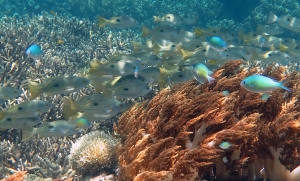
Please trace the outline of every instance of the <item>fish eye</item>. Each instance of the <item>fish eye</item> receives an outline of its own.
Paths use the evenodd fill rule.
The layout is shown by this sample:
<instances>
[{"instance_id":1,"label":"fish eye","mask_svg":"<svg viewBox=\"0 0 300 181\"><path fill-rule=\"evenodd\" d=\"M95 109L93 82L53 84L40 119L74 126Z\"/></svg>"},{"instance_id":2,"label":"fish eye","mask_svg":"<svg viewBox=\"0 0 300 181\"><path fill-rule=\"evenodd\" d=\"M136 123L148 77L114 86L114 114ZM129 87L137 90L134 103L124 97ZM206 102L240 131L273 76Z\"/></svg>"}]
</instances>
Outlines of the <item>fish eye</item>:
<instances>
[{"instance_id":1,"label":"fish eye","mask_svg":"<svg viewBox=\"0 0 300 181\"><path fill-rule=\"evenodd\" d=\"M99 104L96 102L93 103L94 106L98 106Z\"/></svg>"},{"instance_id":2,"label":"fish eye","mask_svg":"<svg viewBox=\"0 0 300 181\"><path fill-rule=\"evenodd\" d=\"M164 32L164 30L160 30L160 32Z\"/></svg>"},{"instance_id":3,"label":"fish eye","mask_svg":"<svg viewBox=\"0 0 300 181\"><path fill-rule=\"evenodd\" d=\"M136 66L132 66L132 69L136 69Z\"/></svg>"},{"instance_id":4,"label":"fish eye","mask_svg":"<svg viewBox=\"0 0 300 181\"><path fill-rule=\"evenodd\" d=\"M290 21L289 17L287 20L288 21Z\"/></svg>"},{"instance_id":5,"label":"fish eye","mask_svg":"<svg viewBox=\"0 0 300 181\"><path fill-rule=\"evenodd\" d=\"M182 78L184 76L181 74L179 74L178 77Z\"/></svg>"},{"instance_id":6,"label":"fish eye","mask_svg":"<svg viewBox=\"0 0 300 181\"><path fill-rule=\"evenodd\" d=\"M273 55L271 53L267 55L269 56L269 57Z\"/></svg>"},{"instance_id":7,"label":"fish eye","mask_svg":"<svg viewBox=\"0 0 300 181\"><path fill-rule=\"evenodd\" d=\"M83 83L86 83L86 80L83 80Z\"/></svg>"},{"instance_id":8,"label":"fish eye","mask_svg":"<svg viewBox=\"0 0 300 181\"><path fill-rule=\"evenodd\" d=\"M54 87L59 87L59 84L55 83L57 84L54 84Z\"/></svg>"},{"instance_id":9,"label":"fish eye","mask_svg":"<svg viewBox=\"0 0 300 181\"><path fill-rule=\"evenodd\" d=\"M48 102L45 106L46 107L50 106L49 105Z\"/></svg>"},{"instance_id":10,"label":"fish eye","mask_svg":"<svg viewBox=\"0 0 300 181\"><path fill-rule=\"evenodd\" d=\"M22 107L18 107L18 110L23 110L23 108Z\"/></svg>"},{"instance_id":11,"label":"fish eye","mask_svg":"<svg viewBox=\"0 0 300 181\"><path fill-rule=\"evenodd\" d=\"M257 36L257 34L252 35L255 36Z\"/></svg>"},{"instance_id":12,"label":"fish eye","mask_svg":"<svg viewBox=\"0 0 300 181\"><path fill-rule=\"evenodd\" d=\"M124 105L120 104L119 107L122 107Z\"/></svg>"},{"instance_id":13,"label":"fish eye","mask_svg":"<svg viewBox=\"0 0 300 181\"><path fill-rule=\"evenodd\" d=\"M114 65L110 65L111 69L112 68L116 67Z\"/></svg>"},{"instance_id":14,"label":"fish eye","mask_svg":"<svg viewBox=\"0 0 300 181\"><path fill-rule=\"evenodd\" d=\"M213 30L213 33L217 33L216 30Z\"/></svg>"},{"instance_id":15,"label":"fish eye","mask_svg":"<svg viewBox=\"0 0 300 181\"><path fill-rule=\"evenodd\" d=\"M200 46L201 45L196 45L196 48L199 48Z\"/></svg>"},{"instance_id":16,"label":"fish eye","mask_svg":"<svg viewBox=\"0 0 300 181\"><path fill-rule=\"evenodd\" d=\"M14 94L18 93L16 92L18 91L14 91Z\"/></svg>"},{"instance_id":17,"label":"fish eye","mask_svg":"<svg viewBox=\"0 0 300 181\"><path fill-rule=\"evenodd\" d=\"M120 22L120 19L116 19L116 22Z\"/></svg>"},{"instance_id":18,"label":"fish eye","mask_svg":"<svg viewBox=\"0 0 300 181\"><path fill-rule=\"evenodd\" d=\"M167 15L167 19L170 19L172 17L168 16Z\"/></svg>"},{"instance_id":19,"label":"fish eye","mask_svg":"<svg viewBox=\"0 0 300 181\"><path fill-rule=\"evenodd\" d=\"M128 88L123 88L124 91L128 91L130 89Z\"/></svg>"},{"instance_id":20,"label":"fish eye","mask_svg":"<svg viewBox=\"0 0 300 181\"><path fill-rule=\"evenodd\" d=\"M172 45L172 47L176 47L176 45Z\"/></svg>"},{"instance_id":21,"label":"fish eye","mask_svg":"<svg viewBox=\"0 0 300 181\"><path fill-rule=\"evenodd\" d=\"M299 49L298 45L297 47L296 45L295 49Z\"/></svg>"},{"instance_id":22,"label":"fish eye","mask_svg":"<svg viewBox=\"0 0 300 181\"><path fill-rule=\"evenodd\" d=\"M150 88L148 85L146 89L149 90Z\"/></svg>"},{"instance_id":23,"label":"fish eye","mask_svg":"<svg viewBox=\"0 0 300 181\"><path fill-rule=\"evenodd\" d=\"M50 125L47 127L50 129L54 128L54 126Z\"/></svg>"},{"instance_id":24,"label":"fish eye","mask_svg":"<svg viewBox=\"0 0 300 181\"><path fill-rule=\"evenodd\" d=\"M12 119L10 118L5 119L8 121L12 121Z\"/></svg>"},{"instance_id":25,"label":"fish eye","mask_svg":"<svg viewBox=\"0 0 300 181\"><path fill-rule=\"evenodd\" d=\"M30 121L35 122L37 120L34 118Z\"/></svg>"},{"instance_id":26,"label":"fish eye","mask_svg":"<svg viewBox=\"0 0 300 181\"><path fill-rule=\"evenodd\" d=\"M241 83L245 85L247 83L244 81Z\"/></svg>"},{"instance_id":27,"label":"fish eye","mask_svg":"<svg viewBox=\"0 0 300 181\"><path fill-rule=\"evenodd\" d=\"M206 52L206 49L203 49L202 52Z\"/></svg>"}]
</instances>

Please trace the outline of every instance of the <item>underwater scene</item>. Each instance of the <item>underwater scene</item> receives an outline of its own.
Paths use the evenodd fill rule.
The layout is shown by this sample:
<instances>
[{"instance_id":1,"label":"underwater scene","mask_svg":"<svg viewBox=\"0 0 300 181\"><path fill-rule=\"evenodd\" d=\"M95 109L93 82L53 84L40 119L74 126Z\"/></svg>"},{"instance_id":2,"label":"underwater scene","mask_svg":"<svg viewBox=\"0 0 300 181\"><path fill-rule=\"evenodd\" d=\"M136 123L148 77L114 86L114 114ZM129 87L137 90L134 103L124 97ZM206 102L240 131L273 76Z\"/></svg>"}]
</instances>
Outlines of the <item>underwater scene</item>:
<instances>
[{"instance_id":1,"label":"underwater scene","mask_svg":"<svg viewBox=\"0 0 300 181\"><path fill-rule=\"evenodd\" d=\"M26 0L0 1L1 8L0 15L0 181L300 181L300 1L294 0L172 0Z\"/></svg>"}]
</instances>

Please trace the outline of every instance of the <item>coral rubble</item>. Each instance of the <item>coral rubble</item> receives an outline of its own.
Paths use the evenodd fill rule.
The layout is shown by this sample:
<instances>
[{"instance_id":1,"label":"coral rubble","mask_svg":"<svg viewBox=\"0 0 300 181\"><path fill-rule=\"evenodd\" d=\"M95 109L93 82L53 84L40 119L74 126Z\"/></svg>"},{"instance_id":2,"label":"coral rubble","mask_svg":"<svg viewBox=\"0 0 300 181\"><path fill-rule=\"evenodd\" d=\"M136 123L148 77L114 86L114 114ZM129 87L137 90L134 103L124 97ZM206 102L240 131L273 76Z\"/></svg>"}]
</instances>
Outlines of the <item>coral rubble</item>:
<instances>
[{"instance_id":1,"label":"coral rubble","mask_svg":"<svg viewBox=\"0 0 300 181\"><path fill-rule=\"evenodd\" d=\"M242 60L228 62L216 71L213 76L217 80L210 84L199 85L195 80L179 84L170 89L164 89L150 101L146 101L136 105L122 115L118 123L114 128L116 132L120 136L121 142L117 147L120 169L119 180L132 180L136 181L143 180L170 180L183 181L211 177L220 180L246 179L251 180L259 179L263 176L274 181L286 180L293 181L300 177L298 164L299 160L299 123L299 87L300 77L299 73L284 74L285 68L278 66L269 66L263 71L254 68L248 71L244 66ZM292 89L291 93L278 89L272 92L271 97L266 101L261 99L259 94L249 92L240 86L241 79L255 73L261 73L277 80L289 79L287 86ZM230 143L231 147L223 149L218 146L225 141ZM230 92L226 97L221 92L226 90Z\"/></svg>"}]
</instances>

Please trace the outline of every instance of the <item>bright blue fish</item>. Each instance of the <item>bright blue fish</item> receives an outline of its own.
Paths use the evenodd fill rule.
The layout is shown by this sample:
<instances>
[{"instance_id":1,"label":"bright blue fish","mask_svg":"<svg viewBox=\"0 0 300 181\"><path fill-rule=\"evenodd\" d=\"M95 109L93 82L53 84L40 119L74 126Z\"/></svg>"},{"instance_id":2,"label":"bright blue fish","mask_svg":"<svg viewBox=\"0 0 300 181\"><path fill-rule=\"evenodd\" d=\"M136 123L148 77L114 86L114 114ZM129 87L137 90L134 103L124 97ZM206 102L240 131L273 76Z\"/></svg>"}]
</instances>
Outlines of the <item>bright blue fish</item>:
<instances>
[{"instance_id":1,"label":"bright blue fish","mask_svg":"<svg viewBox=\"0 0 300 181\"><path fill-rule=\"evenodd\" d=\"M40 48L42 47L36 44L31 45L26 51L26 54L30 57L36 60L37 59L41 58L43 54L43 50Z\"/></svg>"},{"instance_id":2,"label":"bright blue fish","mask_svg":"<svg viewBox=\"0 0 300 181\"><path fill-rule=\"evenodd\" d=\"M221 37L215 36L210 36L212 37L207 37L207 39L206 39L208 44L215 50L218 51L223 51L227 49L226 43L225 42Z\"/></svg>"},{"instance_id":3,"label":"bright blue fish","mask_svg":"<svg viewBox=\"0 0 300 181\"><path fill-rule=\"evenodd\" d=\"M284 85L286 81L280 82L278 82L268 77L261 75L256 74L248 77L243 80L242 81L240 85L251 92L260 93L270 92L277 88L281 88L288 91L292 91L290 89L285 86Z\"/></svg>"}]
</instances>

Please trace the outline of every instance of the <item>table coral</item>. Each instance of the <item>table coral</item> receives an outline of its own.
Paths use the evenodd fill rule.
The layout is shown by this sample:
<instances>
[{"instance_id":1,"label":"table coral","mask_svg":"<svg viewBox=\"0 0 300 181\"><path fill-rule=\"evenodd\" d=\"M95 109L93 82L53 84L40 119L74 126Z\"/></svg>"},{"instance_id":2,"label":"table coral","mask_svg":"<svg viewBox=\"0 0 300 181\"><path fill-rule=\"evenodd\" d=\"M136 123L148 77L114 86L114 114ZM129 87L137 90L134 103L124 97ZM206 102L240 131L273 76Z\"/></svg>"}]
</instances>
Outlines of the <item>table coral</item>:
<instances>
[{"instance_id":1,"label":"table coral","mask_svg":"<svg viewBox=\"0 0 300 181\"><path fill-rule=\"evenodd\" d=\"M230 61L216 71L213 76L216 80L210 84L199 85L195 80L177 85L170 89L164 89L150 101L146 101L136 105L122 115L118 123L114 128L116 133L120 135L121 141L117 148L119 159L120 169L119 180L171 180L182 181L213 177L218 180L246 179L253 180L261 178L262 174L274 181L282 179L292 181L299 177L298 167L299 157L299 137L297 133L299 129L299 92L298 85L300 81L299 73L284 74L285 68L277 66L269 66L262 72L257 67L247 71L242 60ZM272 92L271 97L266 101L261 99L259 94L249 92L240 86L242 79L255 73L260 73L278 80L289 78L287 86L292 90L291 94L279 88ZM226 141L232 145L227 149L223 149L218 146ZM221 92L226 90L230 92L226 97ZM263 167L265 171L261 173Z\"/></svg>"}]
</instances>

